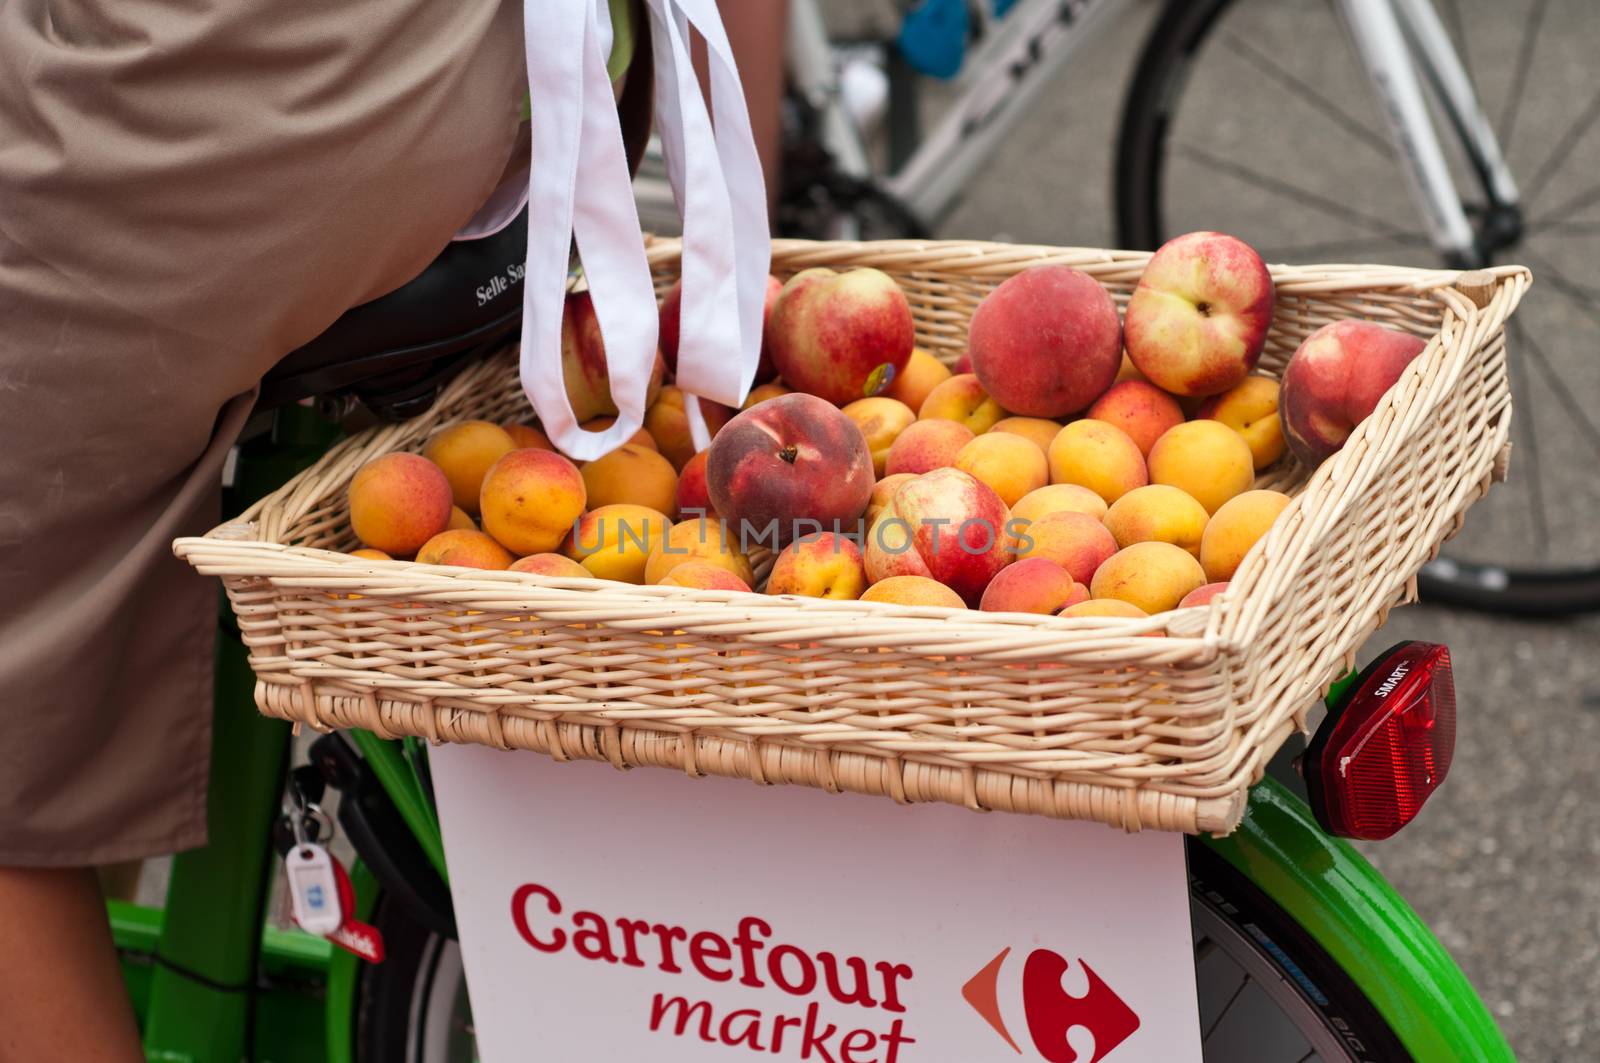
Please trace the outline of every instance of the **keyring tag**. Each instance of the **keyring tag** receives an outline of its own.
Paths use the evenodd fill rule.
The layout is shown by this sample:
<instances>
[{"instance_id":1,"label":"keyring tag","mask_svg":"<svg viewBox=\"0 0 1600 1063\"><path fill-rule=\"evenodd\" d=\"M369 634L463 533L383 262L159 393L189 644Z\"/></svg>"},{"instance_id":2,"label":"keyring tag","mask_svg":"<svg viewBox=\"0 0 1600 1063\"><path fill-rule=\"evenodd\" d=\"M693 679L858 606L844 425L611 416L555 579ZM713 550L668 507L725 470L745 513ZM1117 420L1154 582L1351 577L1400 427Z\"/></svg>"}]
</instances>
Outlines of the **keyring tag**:
<instances>
[{"instance_id":1,"label":"keyring tag","mask_svg":"<svg viewBox=\"0 0 1600 1063\"><path fill-rule=\"evenodd\" d=\"M287 885L294 922L309 933L327 935L339 929L345 921L339 886L332 857L322 846L307 842L291 849L285 859Z\"/></svg>"}]
</instances>

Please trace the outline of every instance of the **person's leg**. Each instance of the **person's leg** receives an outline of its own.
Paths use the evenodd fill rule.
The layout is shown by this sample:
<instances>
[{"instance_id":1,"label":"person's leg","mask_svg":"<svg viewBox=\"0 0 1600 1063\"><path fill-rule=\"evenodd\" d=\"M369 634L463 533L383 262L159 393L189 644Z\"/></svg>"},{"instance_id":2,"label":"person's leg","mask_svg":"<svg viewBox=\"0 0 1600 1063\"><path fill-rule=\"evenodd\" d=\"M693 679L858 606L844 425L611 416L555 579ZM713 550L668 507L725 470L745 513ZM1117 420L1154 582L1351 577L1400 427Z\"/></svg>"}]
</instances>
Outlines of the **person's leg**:
<instances>
[{"instance_id":1,"label":"person's leg","mask_svg":"<svg viewBox=\"0 0 1600 1063\"><path fill-rule=\"evenodd\" d=\"M720 0L720 9L742 81L753 133L767 185L769 210L776 204L781 173L781 108L786 72L784 51L787 10L786 0Z\"/></svg>"},{"instance_id":2,"label":"person's leg","mask_svg":"<svg viewBox=\"0 0 1600 1063\"><path fill-rule=\"evenodd\" d=\"M0 973L0 1000L5 1002L8 1020L0 1023L0 1063L22 1063L40 1060L72 1060L87 1063L141 1063L144 1059L131 1006L121 977L99 888L93 869L33 869L0 868Z\"/></svg>"}]
</instances>

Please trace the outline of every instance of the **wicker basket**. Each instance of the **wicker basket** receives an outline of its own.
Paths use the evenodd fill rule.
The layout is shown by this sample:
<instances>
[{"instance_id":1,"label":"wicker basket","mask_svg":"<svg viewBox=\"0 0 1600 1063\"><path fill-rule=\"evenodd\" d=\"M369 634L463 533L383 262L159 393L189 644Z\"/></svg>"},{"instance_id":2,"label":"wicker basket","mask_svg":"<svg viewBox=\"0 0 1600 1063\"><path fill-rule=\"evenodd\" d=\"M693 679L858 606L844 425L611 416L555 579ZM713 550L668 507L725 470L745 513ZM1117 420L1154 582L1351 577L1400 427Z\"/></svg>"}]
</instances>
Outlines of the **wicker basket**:
<instances>
[{"instance_id":1,"label":"wicker basket","mask_svg":"<svg viewBox=\"0 0 1600 1063\"><path fill-rule=\"evenodd\" d=\"M426 416L356 435L236 521L174 547L201 572L223 577L257 674L260 710L319 728L346 727L594 759L893 797L1106 822L1127 829L1228 832L1240 821L1247 786L1393 605L1414 594L1414 575L1504 468L1509 422L1503 327L1531 279L1517 266L1470 274L1368 266L1276 267L1277 311L1261 367L1276 374L1305 335L1330 320L1363 316L1428 338L1427 349L1338 455L1311 474L1285 458L1258 481L1296 497L1214 605L1139 619L1028 617L537 577L352 559L345 488L363 462L394 449L418 450L438 427L463 418L516 419L528 413L511 351L463 372ZM997 282L1036 262L1061 262L1093 274L1124 304L1148 258L1147 254L960 242L822 243L776 241L772 268L781 278L808 266L876 266L898 279L913 305L919 343L947 361L960 356L971 311ZM658 291L676 277L677 242L650 243Z\"/></svg>"}]
</instances>

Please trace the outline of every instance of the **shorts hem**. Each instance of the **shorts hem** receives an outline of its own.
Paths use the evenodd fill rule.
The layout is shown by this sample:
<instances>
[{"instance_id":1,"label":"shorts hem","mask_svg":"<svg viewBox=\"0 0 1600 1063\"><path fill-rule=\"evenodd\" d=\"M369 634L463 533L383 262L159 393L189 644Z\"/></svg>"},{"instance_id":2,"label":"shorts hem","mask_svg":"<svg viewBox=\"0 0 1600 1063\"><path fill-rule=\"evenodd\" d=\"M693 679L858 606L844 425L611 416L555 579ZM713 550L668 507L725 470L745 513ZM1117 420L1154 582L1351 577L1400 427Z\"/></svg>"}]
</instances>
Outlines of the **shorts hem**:
<instances>
[{"instance_id":1,"label":"shorts hem","mask_svg":"<svg viewBox=\"0 0 1600 1063\"><path fill-rule=\"evenodd\" d=\"M205 846L207 839L207 830L203 821L199 826L191 825L156 839L124 841L78 850L70 850L54 847L47 849L10 849L0 846L0 868L65 868L96 867L168 855Z\"/></svg>"}]
</instances>

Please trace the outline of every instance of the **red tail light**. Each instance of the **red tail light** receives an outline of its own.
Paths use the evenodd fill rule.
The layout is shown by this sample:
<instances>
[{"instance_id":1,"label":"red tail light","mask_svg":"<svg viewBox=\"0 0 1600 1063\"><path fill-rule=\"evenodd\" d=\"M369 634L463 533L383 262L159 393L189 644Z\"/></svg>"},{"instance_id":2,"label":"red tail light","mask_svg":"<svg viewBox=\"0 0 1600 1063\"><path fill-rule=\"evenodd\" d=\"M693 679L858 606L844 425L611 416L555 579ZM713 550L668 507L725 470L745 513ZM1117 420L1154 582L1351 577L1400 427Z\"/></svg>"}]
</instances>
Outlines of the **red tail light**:
<instances>
[{"instance_id":1,"label":"red tail light","mask_svg":"<svg viewBox=\"0 0 1600 1063\"><path fill-rule=\"evenodd\" d=\"M1407 641L1388 650L1359 675L1343 702L1331 711L1308 746L1303 763L1312 807L1319 823L1332 835L1375 840L1391 836L1415 817L1429 796L1441 785L1450 767L1455 737L1455 694L1448 647L1437 644Z\"/></svg>"}]
</instances>

